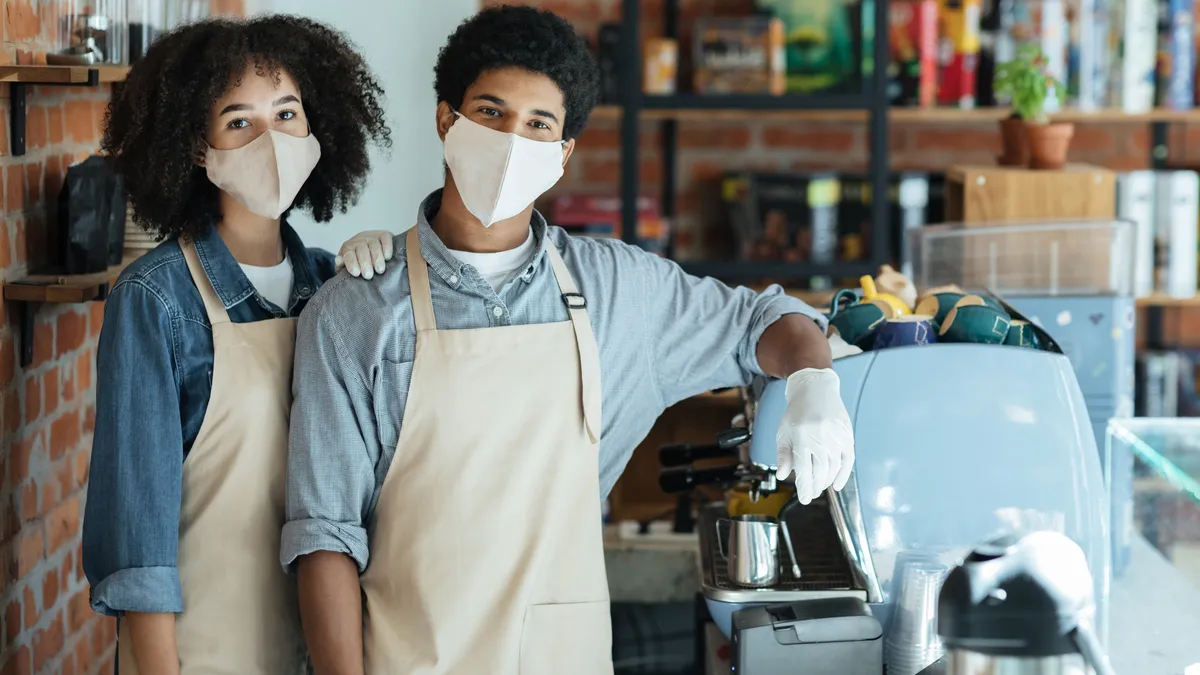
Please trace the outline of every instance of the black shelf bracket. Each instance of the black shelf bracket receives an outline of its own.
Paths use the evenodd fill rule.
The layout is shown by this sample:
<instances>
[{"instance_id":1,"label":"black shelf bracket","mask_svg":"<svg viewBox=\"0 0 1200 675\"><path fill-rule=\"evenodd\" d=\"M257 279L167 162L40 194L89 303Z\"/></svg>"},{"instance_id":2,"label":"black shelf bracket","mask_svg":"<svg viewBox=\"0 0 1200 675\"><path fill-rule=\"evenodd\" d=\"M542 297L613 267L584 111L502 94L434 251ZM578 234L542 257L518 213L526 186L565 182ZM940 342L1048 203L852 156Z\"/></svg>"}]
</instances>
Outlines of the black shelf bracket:
<instances>
[{"instance_id":1,"label":"black shelf bracket","mask_svg":"<svg viewBox=\"0 0 1200 675\"><path fill-rule=\"evenodd\" d=\"M31 86L76 87L95 87L100 85L99 69L89 68L86 82L69 83L53 82L37 82L23 81L10 83L10 143L12 156L22 156L26 154L27 113L27 88Z\"/></svg>"}]
</instances>

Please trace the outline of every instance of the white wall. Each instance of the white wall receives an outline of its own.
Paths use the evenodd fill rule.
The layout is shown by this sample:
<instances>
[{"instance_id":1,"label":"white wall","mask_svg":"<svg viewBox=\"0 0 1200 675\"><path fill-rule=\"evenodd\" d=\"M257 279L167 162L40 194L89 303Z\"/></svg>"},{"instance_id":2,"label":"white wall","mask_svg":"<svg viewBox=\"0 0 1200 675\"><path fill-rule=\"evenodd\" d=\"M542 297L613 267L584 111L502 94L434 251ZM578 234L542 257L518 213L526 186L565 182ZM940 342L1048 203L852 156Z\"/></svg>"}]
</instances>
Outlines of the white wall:
<instances>
[{"instance_id":1,"label":"white wall","mask_svg":"<svg viewBox=\"0 0 1200 675\"><path fill-rule=\"evenodd\" d=\"M298 14L328 23L347 34L364 54L387 94L386 105L393 143L390 159L376 154L368 185L357 205L326 224L313 223L307 214L296 213L289 219L307 244L336 252L346 238L364 229L385 229L399 232L412 225L421 199L442 184L442 147L434 128L433 68L438 50L459 22L478 10L479 0L246 0L246 13L275 12Z\"/></svg>"}]
</instances>

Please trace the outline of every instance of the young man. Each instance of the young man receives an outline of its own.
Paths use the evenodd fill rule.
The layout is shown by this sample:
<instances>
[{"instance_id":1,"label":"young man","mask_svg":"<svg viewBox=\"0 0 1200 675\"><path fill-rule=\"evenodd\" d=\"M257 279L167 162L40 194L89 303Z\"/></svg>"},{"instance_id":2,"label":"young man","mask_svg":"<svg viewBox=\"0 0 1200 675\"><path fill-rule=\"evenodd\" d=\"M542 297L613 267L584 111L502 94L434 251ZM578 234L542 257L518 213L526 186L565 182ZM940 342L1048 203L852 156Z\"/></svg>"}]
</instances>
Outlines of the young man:
<instances>
[{"instance_id":1,"label":"young man","mask_svg":"<svg viewBox=\"0 0 1200 675\"><path fill-rule=\"evenodd\" d=\"M416 226L396 239L394 268L366 283L343 274L315 297L299 328L282 564L298 570L303 624L317 674L593 675L612 673L610 624L599 509L634 449L666 406L708 389L746 384L756 374L788 379L788 412L780 434L782 477L796 470L799 499L807 503L826 488L844 485L853 461L853 440L819 313L775 287L761 294L686 275L675 264L616 241L569 238L533 210L532 202L559 179L597 97L597 73L585 43L559 17L522 6L485 10L459 27L440 54L435 76L437 131L445 142L446 184L419 207Z\"/></svg>"}]
</instances>

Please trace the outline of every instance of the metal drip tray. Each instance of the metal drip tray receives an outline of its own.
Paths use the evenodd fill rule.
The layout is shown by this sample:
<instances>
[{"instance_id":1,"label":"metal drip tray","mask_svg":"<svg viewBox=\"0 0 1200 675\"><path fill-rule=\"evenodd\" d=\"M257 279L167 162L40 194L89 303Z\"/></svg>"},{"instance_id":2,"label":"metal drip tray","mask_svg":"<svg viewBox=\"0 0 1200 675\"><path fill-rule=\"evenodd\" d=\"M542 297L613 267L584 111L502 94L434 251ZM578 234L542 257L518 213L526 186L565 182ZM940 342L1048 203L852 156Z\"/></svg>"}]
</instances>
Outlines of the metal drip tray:
<instances>
[{"instance_id":1,"label":"metal drip tray","mask_svg":"<svg viewBox=\"0 0 1200 675\"><path fill-rule=\"evenodd\" d=\"M724 503L711 504L701 510L697 525L700 543L699 553L702 576L702 592L709 599L727 602L779 602L826 597L857 597L866 600L866 591L854 588L852 574L832 519L827 501L823 498L806 507L795 507L787 515L787 525L796 548L797 561L801 569L801 579L796 579L792 574L790 560L780 541L780 581L776 586L764 589L749 588L737 585L728 578L727 562L719 553L714 537L722 536L722 543L727 542L728 524L718 522L727 517Z\"/></svg>"}]
</instances>

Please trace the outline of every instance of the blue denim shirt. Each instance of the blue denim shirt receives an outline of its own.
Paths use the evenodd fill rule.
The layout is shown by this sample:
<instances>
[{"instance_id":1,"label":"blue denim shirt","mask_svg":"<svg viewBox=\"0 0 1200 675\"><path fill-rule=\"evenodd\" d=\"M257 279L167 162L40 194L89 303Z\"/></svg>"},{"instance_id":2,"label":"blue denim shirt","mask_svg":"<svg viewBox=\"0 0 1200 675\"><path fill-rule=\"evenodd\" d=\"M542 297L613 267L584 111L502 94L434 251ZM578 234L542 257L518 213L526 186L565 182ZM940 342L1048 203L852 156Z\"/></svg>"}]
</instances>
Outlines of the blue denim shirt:
<instances>
[{"instance_id":1,"label":"blue denim shirt","mask_svg":"<svg viewBox=\"0 0 1200 675\"><path fill-rule=\"evenodd\" d=\"M97 385L96 418L83 532L82 564L91 588L91 606L101 613L118 616L127 611L176 613L184 610L176 566L183 463L201 427L209 400L214 352L210 322L177 240L168 240L131 264L110 290L97 350ZM213 227L195 242L198 256L209 279L235 324L299 315L319 286L335 274L333 254L317 249L306 249L295 231L283 224L283 240L295 273L292 295L286 312L259 295Z\"/></svg>"}]
</instances>

